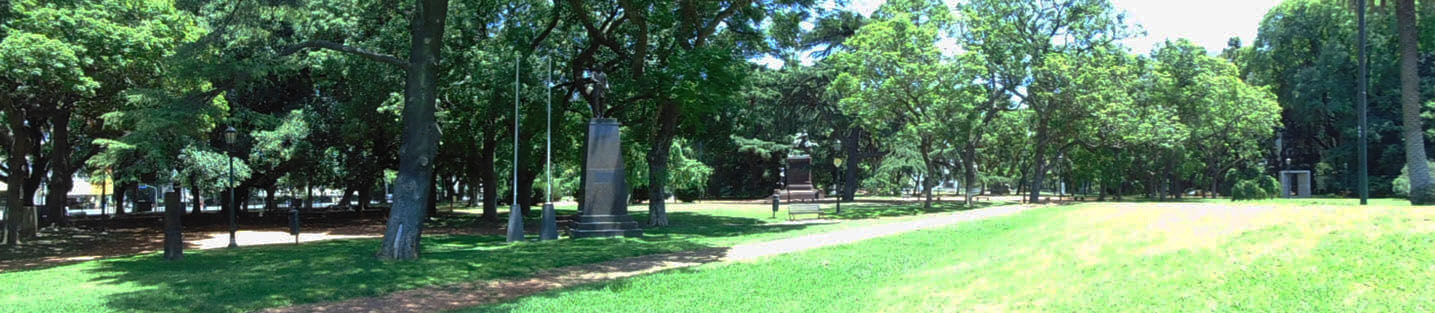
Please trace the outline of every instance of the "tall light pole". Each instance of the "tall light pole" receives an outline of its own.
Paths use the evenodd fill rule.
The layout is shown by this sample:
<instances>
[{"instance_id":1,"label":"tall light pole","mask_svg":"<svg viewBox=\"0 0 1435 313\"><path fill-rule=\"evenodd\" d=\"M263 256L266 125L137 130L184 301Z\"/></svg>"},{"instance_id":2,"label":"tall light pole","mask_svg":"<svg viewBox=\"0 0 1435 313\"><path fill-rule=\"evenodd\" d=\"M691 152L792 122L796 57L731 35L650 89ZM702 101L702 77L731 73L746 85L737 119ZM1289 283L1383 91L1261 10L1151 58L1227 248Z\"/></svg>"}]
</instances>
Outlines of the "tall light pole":
<instances>
[{"instance_id":1,"label":"tall light pole","mask_svg":"<svg viewBox=\"0 0 1435 313\"><path fill-rule=\"evenodd\" d=\"M516 55L514 62L515 75L514 86L514 119L513 171L512 173L513 183L511 187L513 197L508 221L507 242L515 242L523 240L523 225L521 208L519 207L518 192L518 157L519 143L518 139L519 133L519 100L520 84L519 80L520 60Z\"/></svg>"},{"instance_id":2,"label":"tall light pole","mask_svg":"<svg viewBox=\"0 0 1435 313\"><path fill-rule=\"evenodd\" d=\"M551 135L552 117L551 119L552 109L551 105L552 97L552 61L550 57L547 61L547 67L545 73L545 84L547 96L547 114L546 119L547 127L545 159L546 166L546 187L545 191L546 199L543 209L540 233L540 240L552 240L557 239L556 219L552 193L552 178L551 145L552 139Z\"/></svg>"},{"instance_id":3,"label":"tall light pole","mask_svg":"<svg viewBox=\"0 0 1435 313\"><path fill-rule=\"evenodd\" d=\"M236 235L237 228L236 219L236 212L238 209L238 205L235 201L235 193L234 176L232 151L236 138L237 130L230 125L224 132L224 138L226 145L226 156L228 160L229 184L229 199L230 209L228 213L229 231L229 241L228 248L237 248Z\"/></svg>"},{"instance_id":4,"label":"tall light pole","mask_svg":"<svg viewBox=\"0 0 1435 313\"><path fill-rule=\"evenodd\" d=\"M1368 179L1367 117L1368 95L1368 62L1367 39L1366 6L1366 0L1358 0L1357 4L1359 31L1359 55L1358 60L1359 66L1358 82L1359 94L1357 104L1357 111L1359 127L1358 152L1358 168L1360 205L1368 205L1369 184Z\"/></svg>"}]
</instances>

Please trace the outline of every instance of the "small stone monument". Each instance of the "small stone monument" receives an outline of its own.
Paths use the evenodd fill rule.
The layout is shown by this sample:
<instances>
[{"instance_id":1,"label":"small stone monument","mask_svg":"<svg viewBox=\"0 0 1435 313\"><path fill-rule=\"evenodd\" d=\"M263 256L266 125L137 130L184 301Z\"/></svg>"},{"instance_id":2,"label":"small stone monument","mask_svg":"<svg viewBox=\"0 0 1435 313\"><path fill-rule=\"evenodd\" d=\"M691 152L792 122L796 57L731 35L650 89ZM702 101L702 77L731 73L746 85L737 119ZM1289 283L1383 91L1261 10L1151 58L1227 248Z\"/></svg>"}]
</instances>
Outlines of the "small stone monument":
<instances>
[{"instance_id":1,"label":"small stone monument","mask_svg":"<svg viewBox=\"0 0 1435 313\"><path fill-rule=\"evenodd\" d=\"M171 261L177 261L183 259L184 240L183 239L181 219L184 213L184 208L180 198L180 194L175 190L164 193L164 223L165 225L163 247L164 247L163 259Z\"/></svg>"},{"instance_id":2,"label":"small stone monument","mask_svg":"<svg viewBox=\"0 0 1435 313\"><path fill-rule=\"evenodd\" d=\"M1305 170L1285 170L1280 172L1279 181L1281 185L1281 191L1280 196L1283 198L1308 198L1312 196L1311 185L1311 171Z\"/></svg>"},{"instance_id":3,"label":"small stone monument","mask_svg":"<svg viewBox=\"0 0 1435 313\"><path fill-rule=\"evenodd\" d=\"M782 198L791 201L810 201L818 199L820 191L814 188L811 178L810 168L811 168L811 156L800 155L787 158L786 161L784 189L778 191Z\"/></svg>"}]
</instances>

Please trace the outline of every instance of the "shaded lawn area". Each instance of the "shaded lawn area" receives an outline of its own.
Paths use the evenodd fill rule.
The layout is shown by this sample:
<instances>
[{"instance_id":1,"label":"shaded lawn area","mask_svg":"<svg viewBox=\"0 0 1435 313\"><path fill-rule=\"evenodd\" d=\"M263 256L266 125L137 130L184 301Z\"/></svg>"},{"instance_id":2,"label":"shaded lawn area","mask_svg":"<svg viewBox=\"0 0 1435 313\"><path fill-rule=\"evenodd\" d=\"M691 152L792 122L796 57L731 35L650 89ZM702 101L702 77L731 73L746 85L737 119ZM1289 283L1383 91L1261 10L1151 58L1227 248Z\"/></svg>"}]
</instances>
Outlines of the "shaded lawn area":
<instances>
[{"instance_id":1,"label":"shaded lawn area","mask_svg":"<svg viewBox=\"0 0 1435 313\"><path fill-rule=\"evenodd\" d=\"M785 224L785 210L772 220L769 205L675 205L668 215L673 226L647 230L647 236L639 239L591 239L505 244L503 236L425 236L422 260L414 262L382 262L373 258L380 239L339 240L292 245L253 246L238 249L188 250L183 262L164 262L158 253L91 261L37 270L0 273L0 312L244 312L258 309L380 295L413 288L489 279L526 276L545 269L645 255L729 246L745 242L764 241L900 220L895 219ZM843 205L846 212L874 211L871 217L957 210L955 206L926 212L917 205ZM473 220L448 216L432 221L430 227L455 227ZM646 222L646 208L637 205L632 210L635 220ZM539 212L535 210L526 224L534 230ZM562 208L560 214L572 214L573 208Z\"/></svg>"},{"instance_id":2,"label":"shaded lawn area","mask_svg":"<svg viewBox=\"0 0 1435 313\"><path fill-rule=\"evenodd\" d=\"M458 311L464 313L493 312L1020 312L1428 312L1435 307L1435 207L1411 207L1400 201L1377 201L1370 207L1357 207L1345 200L1196 201L1187 203L1098 203L1038 209L1015 215L762 259L755 262L715 264L548 292L510 302Z\"/></svg>"},{"instance_id":3,"label":"shaded lawn area","mask_svg":"<svg viewBox=\"0 0 1435 313\"><path fill-rule=\"evenodd\" d=\"M501 236L444 236L424 239L424 258L415 262L382 262L372 257L379 243L378 239L339 240L300 245L259 246L233 250L220 249L189 252L183 262L164 262L158 254L95 261L41 270L0 274L0 311L27 312L98 312L121 311L159 312L240 312L285 305L383 294L399 290L456 282L527 275L542 269L598 262L620 258L701 248L698 244L671 240L618 239L574 240L506 245Z\"/></svg>"}]
</instances>

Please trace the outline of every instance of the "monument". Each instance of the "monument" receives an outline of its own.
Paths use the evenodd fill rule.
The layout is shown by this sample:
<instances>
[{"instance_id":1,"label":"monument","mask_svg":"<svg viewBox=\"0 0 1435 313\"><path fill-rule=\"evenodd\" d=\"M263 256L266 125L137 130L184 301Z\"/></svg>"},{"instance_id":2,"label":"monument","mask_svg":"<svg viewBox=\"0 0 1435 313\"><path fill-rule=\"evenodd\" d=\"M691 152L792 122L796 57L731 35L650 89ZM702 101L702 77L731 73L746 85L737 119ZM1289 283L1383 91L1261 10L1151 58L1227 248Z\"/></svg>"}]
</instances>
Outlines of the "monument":
<instances>
[{"instance_id":1,"label":"monument","mask_svg":"<svg viewBox=\"0 0 1435 313\"><path fill-rule=\"evenodd\" d=\"M164 216L164 236L163 245L164 249L163 258L170 261L177 261L183 259L183 251L184 245L181 219L184 213L184 207L180 200L180 194L176 191L164 192L164 201L165 205Z\"/></svg>"},{"instance_id":2,"label":"monument","mask_svg":"<svg viewBox=\"0 0 1435 313\"><path fill-rule=\"evenodd\" d=\"M786 159L786 163L784 189L775 191L784 199L790 201L811 201L819 199L821 192L814 188L811 178L811 157L803 155L801 156L793 156Z\"/></svg>"},{"instance_id":3,"label":"monument","mask_svg":"<svg viewBox=\"0 0 1435 313\"><path fill-rule=\"evenodd\" d=\"M1281 185L1280 198L1308 198L1312 196L1311 185L1311 171L1305 170L1285 170L1279 172L1279 181Z\"/></svg>"},{"instance_id":4,"label":"monument","mask_svg":"<svg viewBox=\"0 0 1435 313\"><path fill-rule=\"evenodd\" d=\"M626 183L624 159L622 154L619 124L616 119L603 117L604 110L603 97L606 86L606 79L602 73L594 74L594 86L590 90L594 118L590 121L587 142L587 152L584 197L579 219L572 232L573 238L627 236L631 237L642 236L642 231L627 212L627 205L630 186Z\"/></svg>"}]
</instances>

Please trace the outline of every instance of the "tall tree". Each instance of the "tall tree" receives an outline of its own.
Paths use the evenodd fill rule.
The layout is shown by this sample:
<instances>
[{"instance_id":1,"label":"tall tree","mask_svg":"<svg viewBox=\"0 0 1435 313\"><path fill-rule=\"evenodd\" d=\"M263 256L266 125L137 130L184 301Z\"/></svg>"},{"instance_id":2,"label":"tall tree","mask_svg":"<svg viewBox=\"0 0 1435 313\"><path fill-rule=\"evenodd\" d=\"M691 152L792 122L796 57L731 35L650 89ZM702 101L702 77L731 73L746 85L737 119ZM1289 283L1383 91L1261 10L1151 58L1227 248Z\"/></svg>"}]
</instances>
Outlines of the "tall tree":
<instances>
[{"instance_id":1,"label":"tall tree","mask_svg":"<svg viewBox=\"0 0 1435 313\"><path fill-rule=\"evenodd\" d=\"M965 31L984 40L981 45L969 45L964 48L981 54L997 73L998 82L1020 87L1006 88L1025 108L1034 111L1032 124L1035 143L1030 170L1027 174L1030 187L1029 201L1038 201L1047 170L1047 160L1060 154L1060 148L1069 146L1075 138L1061 134L1052 124L1065 112L1077 112L1070 102L1060 101L1062 90L1069 89L1071 81L1069 75L1080 73L1083 63L1068 62L1094 53L1108 53L1116 48L1118 41L1131 35L1123 14L1107 0L1006 1L1002 0L974 0L960 5Z\"/></svg>"},{"instance_id":2,"label":"tall tree","mask_svg":"<svg viewBox=\"0 0 1435 313\"><path fill-rule=\"evenodd\" d=\"M924 207L931 208L933 188L945 171L951 168L949 154L952 144L951 121L960 120L972 107L971 83L976 77L970 69L961 67L967 62L948 60L936 45L942 34L950 31L951 16L945 4L938 1L888 1L874 15L873 21L857 31L856 35L846 41L852 50L833 55L833 61L840 72L832 85L833 90L842 95L841 106L859 119L870 130L892 127L898 129L904 139L916 140L915 149L924 169L920 186L925 198Z\"/></svg>"},{"instance_id":3,"label":"tall tree","mask_svg":"<svg viewBox=\"0 0 1435 313\"><path fill-rule=\"evenodd\" d=\"M382 259L399 260L412 260L420 257L420 235L426 214L425 205L431 196L427 191L431 186L439 133L435 120L437 76L448 4L448 0L420 0L415 7L411 24L411 41L404 94L405 104L402 113L402 131L399 155L399 172L395 182L395 199L378 257Z\"/></svg>"},{"instance_id":4,"label":"tall tree","mask_svg":"<svg viewBox=\"0 0 1435 313\"><path fill-rule=\"evenodd\" d=\"M1396 17L1398 25L1400 48L1400 66L1402 122L1406 166L1409 174L1409 199L1412 204L1419 205L1435 204L1435 184L1432 184L1427 162L1421 114L1422 104L1420 98L1421 93L1419 71L1419 37L1417 24L1415 0L1397 0Z\"/></svg>"}]
</instances>

